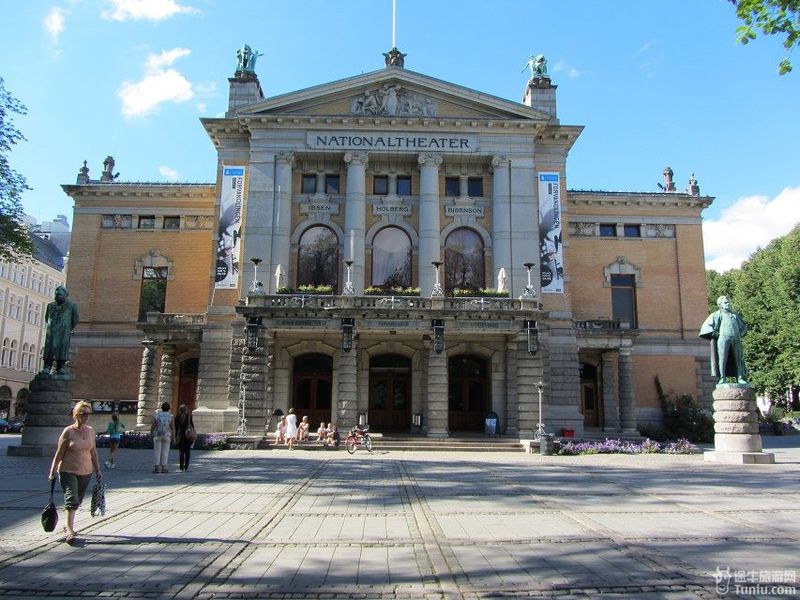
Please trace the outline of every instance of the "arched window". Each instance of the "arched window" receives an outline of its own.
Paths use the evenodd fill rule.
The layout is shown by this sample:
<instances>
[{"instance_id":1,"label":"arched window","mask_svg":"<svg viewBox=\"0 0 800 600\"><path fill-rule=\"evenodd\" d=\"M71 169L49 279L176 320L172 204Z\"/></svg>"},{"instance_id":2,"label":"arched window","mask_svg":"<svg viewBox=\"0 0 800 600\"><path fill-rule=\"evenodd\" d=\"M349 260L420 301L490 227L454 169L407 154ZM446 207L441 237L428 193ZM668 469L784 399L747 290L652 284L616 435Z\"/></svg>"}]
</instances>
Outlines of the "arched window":
<instances>
[{"instance_id":1,"label":"arched window","mask_svg":"<svg viewBox=\"0 0 800 600\"><path fill-rule=\"evenodd\" d=\"M411 286L411 267L412 255L410 238L401 228L392 226L381 229L374 237L372 253L372 285L379 287L401 287L405 288Z\"/></svg>"},{"instance_id":2,"label":"arched window","mask_svg":"<svg viewBox=\"0 0 800 600\"><path fill-rule=\"evenodd\" d=\"M35 362L37 357L35 345L31 345L30 348L28 370L32 371L35 370Z\"/></svg>"},{"instance_id":3,"label":"arched window","mask_svg":"<svg viewBox=\"0 0 800 600\"><path fill-rule=\"evenodd\" d=\"M9 365L12 369L17 367L17 340L12 340L10 346Z\"/></svg>"},{"instance_id":4,"label":"arched window","mask_svg":"<svg viewBox=\"0 0 800 600\"><path fill-rule=\"evenodd\" d=\"M455 288L474 290L485 287L484 248L481 237L474 230L466 228L458 228L451 232L447 237L445 244L445 287L447 293L451 293Z\"/></svg>"},{"instance_id":5,"label":"arched window","mask_svg":"<svg viewBox=\"0 0 800 600\"><path fill-rule=\"evenodd\" d=\"M339 258L338 239L335 233L329 228L325 226L312 226L303 233L300 239L298 253L298 276L297 281L298 285L332 285L335 291L338 287L338 270Z\"/></svg>"},{"instance_id":6,"label":"arched window","mask_svg":"<svg viewBox=\"0 0 800 600\"><path fill-rule=\"evenodd\" d=\"M3 340L2 350L0 353L0 365L5 366L9 366L10 341L8 337Z\"/></svg>"}]
</instances>

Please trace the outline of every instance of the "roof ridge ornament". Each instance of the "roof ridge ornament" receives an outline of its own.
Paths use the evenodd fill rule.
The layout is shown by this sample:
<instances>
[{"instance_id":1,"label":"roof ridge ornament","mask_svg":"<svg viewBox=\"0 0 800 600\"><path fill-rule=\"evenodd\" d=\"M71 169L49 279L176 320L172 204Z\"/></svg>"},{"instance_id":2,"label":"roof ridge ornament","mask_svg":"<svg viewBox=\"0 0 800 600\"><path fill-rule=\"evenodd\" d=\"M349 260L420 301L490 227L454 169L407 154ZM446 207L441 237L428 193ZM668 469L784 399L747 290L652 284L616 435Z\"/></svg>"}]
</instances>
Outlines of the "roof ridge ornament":
<instances>
[{"instance_id":1,"label":"roof ridge ornament","mask_svg":"<svg viewBox=\"0 0 800 600\"><path fill-rule=\"evenodd\" d=\"M389 52L382 54L385 58L385 67L397 67L404 68L404 58L408 55L399 51L397 47L393 47Z\"/></svg>"}]
</instances>

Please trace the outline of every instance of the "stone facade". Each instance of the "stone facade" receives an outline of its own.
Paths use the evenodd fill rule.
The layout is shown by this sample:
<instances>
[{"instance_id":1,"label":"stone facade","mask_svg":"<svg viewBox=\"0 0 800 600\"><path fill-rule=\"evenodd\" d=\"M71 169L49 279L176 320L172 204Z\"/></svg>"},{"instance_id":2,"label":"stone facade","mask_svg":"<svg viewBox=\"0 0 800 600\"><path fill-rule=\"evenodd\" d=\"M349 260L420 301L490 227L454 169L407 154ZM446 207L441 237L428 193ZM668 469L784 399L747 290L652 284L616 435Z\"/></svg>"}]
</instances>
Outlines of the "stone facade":
<instances>
[{"instance_id":1,"label":"stone facade","mask_svg":"<svg viewBox=\"0 0 800 600\"><path fill-rule=\"evenodd\" d=\"M236 431L243 411L251 433L261 434L275 425L274 413L293 407L313 423L334 421L343 429L365 417L375 429L444 437L482 429L486 413L496 412L502 433L529 439L543 419L549 431L596 429L620 434L660 420L654 378L670 393L705 395L705 348L695 337L706 311L701 212L713 201L698 192L640 193L567 191L566 158L583 127L562 125L556 116L556 88L545 76L529 82L521 104L500 99L392 65L386 69L272 98L264 98L257 80L230 79L230 105L225 117L201 120L218 153L219 167L215 184L169 185L86 182L63 187L76 203L70 284L85 323L76 334L75 396L135 403L140 427L146 427L158 401L190 404L200 431ZM216 253L222 244L219 222L224 167L245 166L237 289L214 289ZM540 231L541 174L555 175L562 234L554 241ZM152 268L166 274L163 314L140 315L143 273ZM94 366L101 356L115 356L121 364L113 385ZM331 283L333 294L318 297L297 289L304 283ZM502 268L507 297L481 297L477 288L495 288ZM564 289L556 294L541 291L545 267ZM419 290L419 296L401 296L388 282L398 282ZM539 381L543 383L543 415L539 415ZM262 289L254 290L255 257ZM369 288L383 285L383 295L366 295ZM453 295L461 284L472 290L465 296Z\"/></svg>"}]
</instances>

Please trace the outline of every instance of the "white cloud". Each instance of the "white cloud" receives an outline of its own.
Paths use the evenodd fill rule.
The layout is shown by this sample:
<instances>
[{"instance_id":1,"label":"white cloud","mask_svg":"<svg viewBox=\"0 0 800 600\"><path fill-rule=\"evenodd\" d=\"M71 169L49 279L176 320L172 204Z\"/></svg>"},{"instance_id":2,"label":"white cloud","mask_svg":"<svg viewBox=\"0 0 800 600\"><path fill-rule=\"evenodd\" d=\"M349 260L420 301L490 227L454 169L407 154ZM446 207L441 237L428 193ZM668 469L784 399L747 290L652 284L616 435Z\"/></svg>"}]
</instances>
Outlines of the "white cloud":
<instances>
[{"instance_id":1,"label":"white cloud","mask_svg":"<svg viewBox=\"0 0 800 600\"><path fill-rule=\"evenodd\" d=\"M752 196L740 198L731 206L722 211L719 220L705 220L703 224L703 232L706 257L706 268L722 272L732 269L738 269L757 249L766 247L773 239L786 235L800 222L800 187L785 189L775 197L771 199L765 196Z\"/></svg>"},{"instance_id":2,"label":"white cloud","mask_svg":"<svg viewBox=\"0 0 800 600\"><path fill-rule=\"evenodd\" d=\"M145 20L158 21L169 18L177 14L189 14L199 12L195 8L182 5L174 0L110 0L110 10L103 11L102 16L105 19L118 21L139 20Z\"/></svg>"},{"instance_id":3,"label":"white cloud","mask_svg":"<svg viewBox=\"0 0 800 600\"><path fill-rule=\"evenodd\" d=\"M165 102L172 102L179 103L191 100L195 95L191 83L180 73L174 69L166 69L176 60L190 54L190 50L183 48L176 48L171 50L167 50L157 55L149 55L145 64L145 76L137 82L123 82L118 94L122 102L122 113L127 118L144 116L156 110L159 105Z\"/></svg>"},{"instance_id":4,"label":"white cloud","mask_svg":"<svg viewBox=\"0 0 800 600\"><path fill-rule=\"evenodd\" d=\"M64 29L65 19L67 13L62 7L52 7L45 17L43 24L53 43L56 44L59 42L59 38Z\"/></svg>"},{"instance_id":5,"label":"white cloud","mask_svg":"<svg viewBox=\"0 0 800 600\"><path fill-rule=\"evenodd\" d=\"M179 177L179 173L175 170L169 167L165 166L160 166L158 170L161 175L170 182L174 182L178 181Z\"/></svg>"},{"instance_id":6,"label":"white cloud","mask_svg":"<svg viewBox=\"0 0 800 600\"><path fill-rule=\"evenodd\" d=\"M647 42L641 47L633 54L632 58L635 58L642 54L646 52L656 43L656 39L654 38Z\"/></svg>"},{"instance_id":7,"label":"white cloud","mask_svg":"<svg viewBox=\"0 0 800 600\"><path fill-rule=\"evenodd\" d=\"M571 78L575 78L579 77L581 73L576 69L567 65L563 60L559 60L552 68L552 72L554 73L564 72L567 76Z\"/></svg>"}]
</instances>

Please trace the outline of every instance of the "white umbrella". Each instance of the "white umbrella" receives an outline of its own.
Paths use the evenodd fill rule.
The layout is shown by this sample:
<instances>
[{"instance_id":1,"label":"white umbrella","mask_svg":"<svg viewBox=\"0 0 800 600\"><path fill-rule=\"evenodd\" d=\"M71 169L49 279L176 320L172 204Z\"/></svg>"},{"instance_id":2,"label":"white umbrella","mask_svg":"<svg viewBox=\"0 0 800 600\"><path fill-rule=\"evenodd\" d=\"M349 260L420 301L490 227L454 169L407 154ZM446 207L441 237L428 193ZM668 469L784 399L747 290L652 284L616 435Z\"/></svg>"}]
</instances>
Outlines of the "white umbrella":
<instances>
[{"instance_id":1,"label":"white umbrella","mask_svg":"<svg viewBox=\"0 0 800 600\"><path fill-rule=\"evenodd\" d=\"M276 284L275 285L276 291L281 287L282 271L281 265L279 263L276 268L275 275Z\"/></svg>"}]
</instances>

